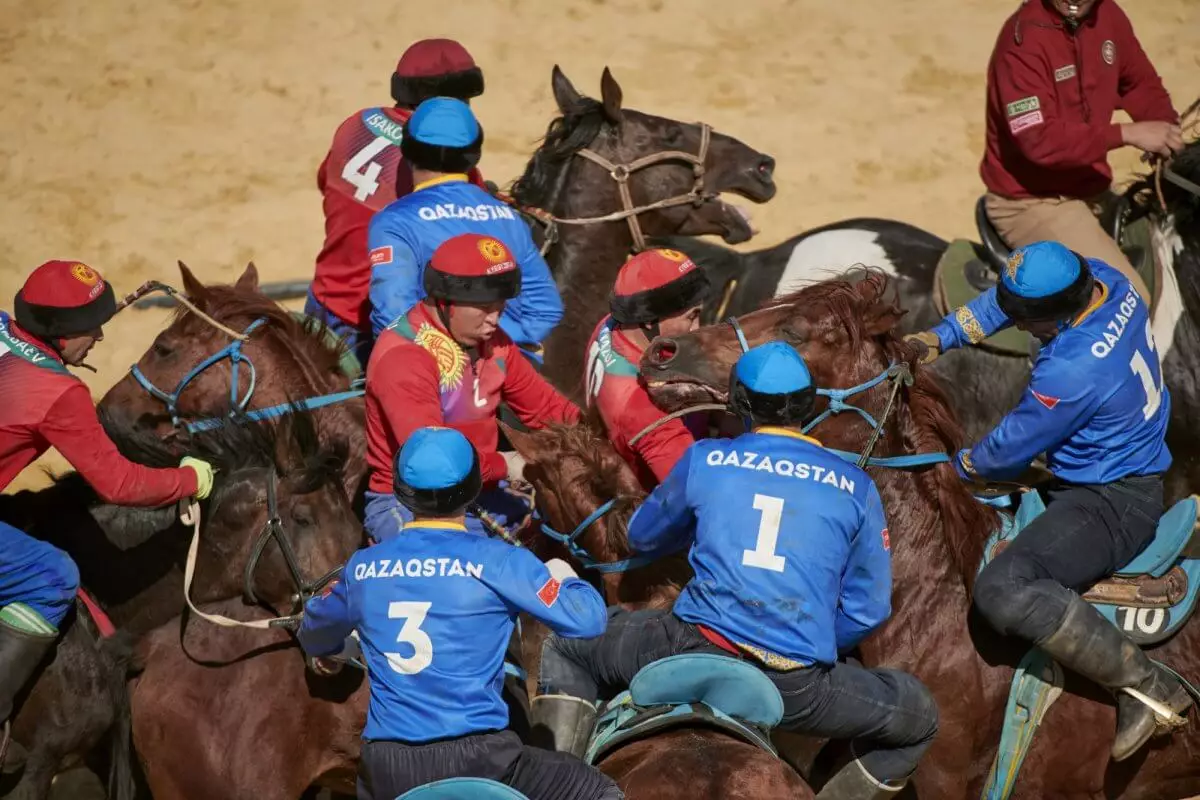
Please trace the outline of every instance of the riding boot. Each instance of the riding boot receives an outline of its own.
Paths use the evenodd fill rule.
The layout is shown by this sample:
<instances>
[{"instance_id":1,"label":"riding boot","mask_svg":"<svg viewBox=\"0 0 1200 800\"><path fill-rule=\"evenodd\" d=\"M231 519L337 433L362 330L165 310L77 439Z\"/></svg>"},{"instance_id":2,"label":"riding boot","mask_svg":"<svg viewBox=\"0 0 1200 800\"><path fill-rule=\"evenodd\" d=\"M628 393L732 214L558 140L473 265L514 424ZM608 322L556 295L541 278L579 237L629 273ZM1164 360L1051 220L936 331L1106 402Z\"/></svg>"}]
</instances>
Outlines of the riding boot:
<instances>
[{"instance_id":1,"label":"riding boot","mask_svg":"<svg viewBox=\"0 0 1200 800\"><path fill-rule=\"evenodd\" d=\"M0 771L13 771L24 763L26 755L23 748L11 739L9 721L15 699L57 639L57 634L40 634L19 629L0 619L0 719L5 727L0 733Z\"/></svg>"},{"instance_id":2,"label":"riding boot","mask_svg":"<svg viewBox=\"0 0 1200 800\"><path fill-rule=\"evenodd\" d=\"M535 738L543 739L555 751L568 753L583 759L593 731L597 714L595 706L590 702L567 695L556 694L535 696L530 705L530 722Z\"/></svg>"},{"instance_id":3,"label":"riding boot","mask_svg":"<svg viewBox=\"0 0 1200 800\"><path fill-rule=\"evenodd\" d=\"M816 800L883 800L896 796L905 786L908 780L881 782L869 773L858 759L853 759L830 778L816 795Z\"/></svg>"},{"instance_id":4,"label":"riding boot","mask_svg":"<svg viewBox=\"0 0 1200 800\"><path fill-rule=\"evenodd\" d=\"M1156 714L1149 706L1120 690L1124 688L1133 688L1169 707L1178 714L1192 705L1192 698L1174 677L1153 663L1138 646L1080 598L1072 597L1066 616L1057 631L1037 645L1063 665L1113 691L1117 697L1118 711L1117 730L1111 757L1119 762L1136 752L1155 732L1160 723Z\"/></svg>"}]
</instances>

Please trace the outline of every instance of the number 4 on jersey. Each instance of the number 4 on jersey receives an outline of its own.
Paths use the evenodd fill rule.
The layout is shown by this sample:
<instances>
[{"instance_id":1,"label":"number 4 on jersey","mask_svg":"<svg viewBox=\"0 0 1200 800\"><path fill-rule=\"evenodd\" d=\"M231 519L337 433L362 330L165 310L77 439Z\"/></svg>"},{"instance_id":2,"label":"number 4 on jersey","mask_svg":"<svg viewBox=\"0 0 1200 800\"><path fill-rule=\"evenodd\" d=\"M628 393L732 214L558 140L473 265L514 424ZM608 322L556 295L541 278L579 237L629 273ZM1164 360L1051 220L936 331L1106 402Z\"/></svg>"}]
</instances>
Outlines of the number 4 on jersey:
<instances>
[{"instance_id":1,"label":"number 4 on jersey","mask_svg":"<svg viewBox=\"0 0 1200 800\"><path fill-rule=\"evenodd\" d=\"M378 189L379 185L377 179L382 169L381 165L371 160L394 142L390 139L379 136L362 149L357 152L344 166L341 177L356 188L354 199L360 202L364 201Z\"/></svg>"}]
</instances>

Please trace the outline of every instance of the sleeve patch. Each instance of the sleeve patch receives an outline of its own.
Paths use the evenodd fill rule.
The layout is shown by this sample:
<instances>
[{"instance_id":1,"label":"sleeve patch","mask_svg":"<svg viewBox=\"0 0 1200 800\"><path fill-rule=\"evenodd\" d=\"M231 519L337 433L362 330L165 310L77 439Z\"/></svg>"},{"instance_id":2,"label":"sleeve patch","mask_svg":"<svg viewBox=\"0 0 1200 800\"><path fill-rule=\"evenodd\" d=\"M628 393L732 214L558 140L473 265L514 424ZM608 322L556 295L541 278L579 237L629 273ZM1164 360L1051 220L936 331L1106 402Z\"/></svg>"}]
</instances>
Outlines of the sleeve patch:
<instances>
[{"instance_id":1,"label":"sleeve patch","mask_svg":"<svg viewBox=\"0 0 1200 800\"><path fill-rule=\"evenodd\" d=\"M1068 80L1076 76L1077 72L1076 64L1069 64L1055 70L1054 77L1056 82L1060 82Z\"/></svg>"},{"instance_id":2,"label":"sleeve patch","mask_svg":"<svg viewBox=\"0 0 1200 800\"><path fill-rule=\"evenodd\" d=\"M972 344L977 344L985 339L984 329L975 316L970 308L963 306L957 309L954 314L955 320L958 324L965 335Z\"/></svg>"},{"instance_id":3,"label":"sleeve patch","mask_svg":"<svg viewBox=\"0 0 1200 800\"><path fill-rule=\"evenodd\" d=\"M890 540L889 531L887 527L882 529L881 535L883 547L885 551L890 551Z\"/></svg>"},{"instance_id":4,"label":"sleeve patch","mask_svg":"<svg viewBox=\"0 0 1200 800\"><path fill-rule=\"evenodd\" d=\"M1048 396L1031 389L1033 395L1043 406L1049 410L1053 410L1061 400L1059 398Z\"/></svg>"},{"instance_id":5,"label":"sleeve patch","mask_svg":"<svg viewBox=\"0 0 1200 800\"><path fill-rule=\"evenodd\" d=\"M393 259L393 247L389 245L372 249L369 254L369 261L372 266L392 263Z\"/></svg>"},{"instance_id":6,"label":"sleeve patch","mask_svg":"<svg viewBox=\"0 0 1200 800\"><path fill-rule=\"evenodd\" d=\"M1044 119L1040 109L1009 120L1010 131L1015 134L1025 129L1039 125L1043 123Z\"/></svg>"},{"instance_id":7,"label":"sleeve patch","mask_svg":"<svg viewBox=\"0 0 1200 800\"><path fill-rule=\"evenodd\" d=\"M1030 96L1007 104L1006 109L1008 118L1018 117L1023 114L1041 109L1040 108L1040 99L1036 96Z\"/></svg>"},{"instance_id":8,"label":"sleeve patch","mask_svg":"<svg viewBox=\"0 0 1200 800\"><path fill-rule=\"evenodd\" d=\"M552 577L537 591L537 596L546 607L552 607L558 599L561 583L559 580Z\"/></svg>"}]
</instances>

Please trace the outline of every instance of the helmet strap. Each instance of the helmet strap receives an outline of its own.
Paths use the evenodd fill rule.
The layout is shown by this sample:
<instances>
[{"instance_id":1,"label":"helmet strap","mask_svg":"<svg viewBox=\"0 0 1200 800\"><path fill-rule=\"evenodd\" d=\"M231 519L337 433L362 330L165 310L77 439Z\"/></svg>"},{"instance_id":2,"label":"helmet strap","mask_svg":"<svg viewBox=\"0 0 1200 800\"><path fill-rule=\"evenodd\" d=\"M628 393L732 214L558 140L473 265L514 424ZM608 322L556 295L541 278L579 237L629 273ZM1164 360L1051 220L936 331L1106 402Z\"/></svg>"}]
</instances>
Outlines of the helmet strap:
<instances>
[{"instance_id":1,"label":"helmet strap","mask_svg":"<svg viewBox=\"0 0 1200 800\"><path fill-rule=\"evenodd\" d=\"M439 319L445 328L447 333L453 337L450 321L450 304L446 301L440 298L435 298L435 309Z\"/></svg>"}]
</instances>

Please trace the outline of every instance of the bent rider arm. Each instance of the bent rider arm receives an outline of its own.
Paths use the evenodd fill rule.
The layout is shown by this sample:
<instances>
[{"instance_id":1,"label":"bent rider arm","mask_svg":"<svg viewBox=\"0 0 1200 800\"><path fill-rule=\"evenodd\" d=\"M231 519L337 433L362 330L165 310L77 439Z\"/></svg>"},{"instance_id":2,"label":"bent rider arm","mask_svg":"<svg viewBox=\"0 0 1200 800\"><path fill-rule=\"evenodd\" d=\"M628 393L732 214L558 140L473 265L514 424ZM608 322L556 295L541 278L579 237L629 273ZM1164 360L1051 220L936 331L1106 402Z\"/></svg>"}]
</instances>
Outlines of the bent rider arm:
<instances>
[{"instance_id":1,"label":"bent rider arm","mask_svg":"<svg viewBox=\"0 0 1200 800\"><path fill-rule=\"evenodd\" d=\"M101 425L87 388L81 381L63 392L46 413L39 428L41 435L87 480L104 502L129 506L163 506L197 493L197 472L190 468L152 468L132 462L122 456Z\"/></svg>"},{"instance_id":2,"label":"bent rider arm","mask_svg":"<svg viewBox=\"0 0 1200 800\"><path fill-rule=\"evenodd\" d=\"M688 497L688 483L695 450L694 446L684 454L662 483L657 486L635 512L628 525L627 542L636 553L648 555L665 555L679 550L689 545L695 534L695 516L693 506Z\"/></svg>"},{"instance_id":3,"label":"bent rider arm","mask_svg":"<svg viewBox=\"0 0 1200 800\"><path fill-rule=\"evenodd\" d=\"M418 263L416 253L406 237L404 227L396 221L396 215L381 213L373 217L369 225L368 244L371 272L369 288L370 318L373 335L378 337L387 326L418 303L424 296L422 278L424 265Z\"/></svg>"},{"instance_id":4,"label":"bent rider arm","mask_svg":"<svg viewBox=\"0 0 1200 800\"><path fill-rule=\"evenodd\" d=\"M578 407L555 389L532 365L516 346L510 346L505 366L505 378L501 390L502 398L522 423L533 429L542 429L549 423L577 424L581 415Z\"/></svg>"},{"instance_id":5,"label":"bent rider arm","mask_svg":"<svg viewBox=\"0 0 1200 800\"><path fill-rule=\"evenodd\" d=\"M1124 11L1115 4L1111 4L1106 13L1119 18L1120 33L1117 46L1119 74L1118 87L1121 108L1126 111L1134 122L1148 121L1179 122L1179 118L1160 77L1141 46Z\"/></svg>"},{"instance_id":6,"label":"bent rider arm","mask_svg":"<svg viewBox=\"0 0 1200 800\"><path fill-rule=\"evenodd\" d=\"M305 605L303 620L297 633L298 641L307 655L318 657L330 656L342 651L346 638L355 629L355 617L348 585L352 573L352 558L343 573L343 578L333 583L328 591L312 596Z\"/></svg>"},{"instance_id":7,"label":"bent rider arm","mask_svg":"<svg viewBox=\"0 0 1200 800\"><path fill-rule=\"evenodd\" d=\"M871 482L861 524L852 541L848 560L843 573L835 627L836 640L839 653L850 650L888 618L891 612L892 579L887 527L878 490Z\"/></svg>"},{"instance_id":8,"label":"bent rider arm","mask_svg":"<svg viewBox=\"0 0 1200 800\"><path fill-rule=\"evenodd\" d=\"M507 304L500 320L500 327L516 343L540 345L562 318L563 308L561 296L548 266L535 245L528 227L519 218L513 225L513 234L509 240L517 243L513 251L521 273L521 290L519 295Z\"/></svg>"},{"instance_id":9,"label":"bent rider arm","mask_svg":"<svg viewBox=\"0 0 1200 800\"><path fill-rule=\"evenodd\" d=\"M510 546L508 552L495 572L490 572L490 566L484 570L483 580L512 607L528 613L564 638L595 638L604 632L607 620L606 605L600 594L587 582L577 577L555 578L543 562L527 550Z\"/></svg>"},{"instance_id":10,"label":"bent rider arm","mask_svg":"<svg viewBox=\"0 0 1200 800\"><path fill-rule=\"evenodd\" d=\"M993 287L969 302L946 315L932 330L939 340L940 350L944 352L956 348L980 342L997 332L1011 326L1012 322L1000 308L996 300L996 291Z\"/></svg>"}]
</instances>

